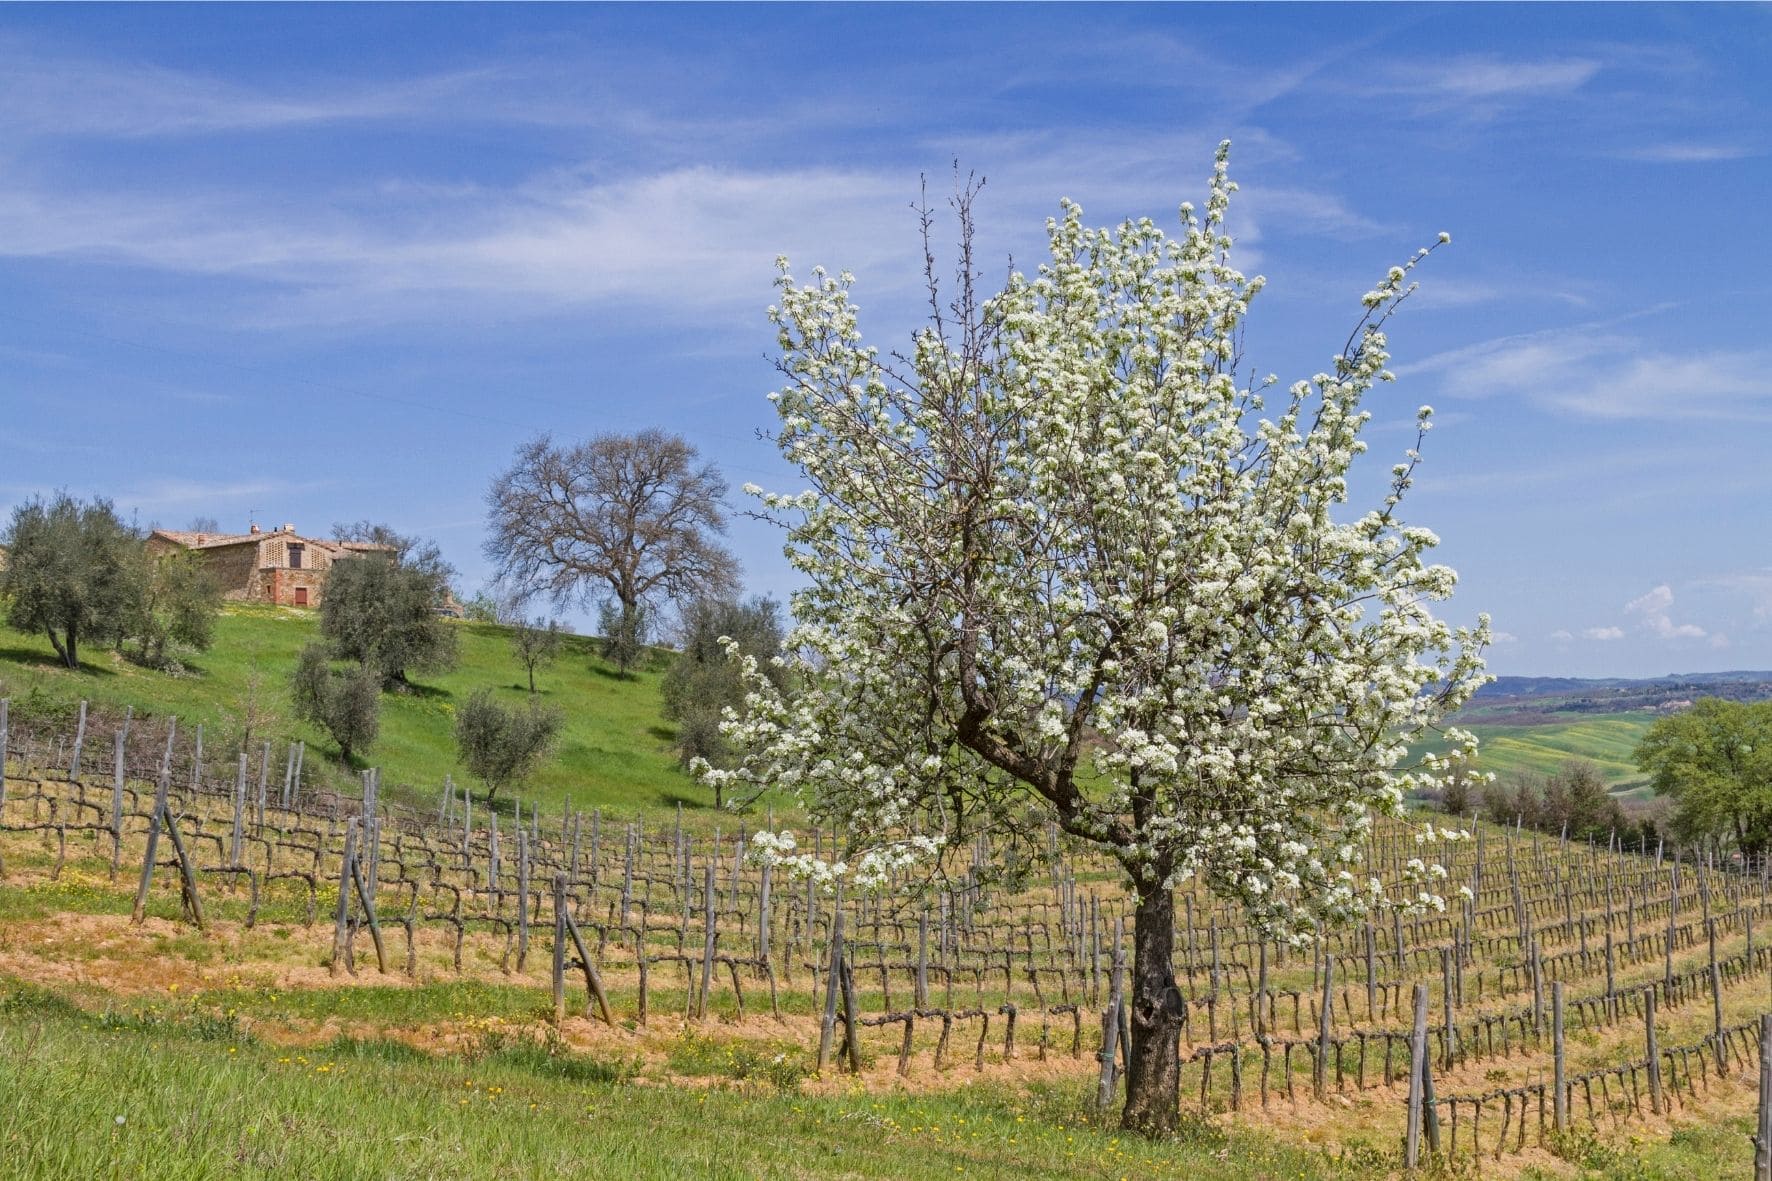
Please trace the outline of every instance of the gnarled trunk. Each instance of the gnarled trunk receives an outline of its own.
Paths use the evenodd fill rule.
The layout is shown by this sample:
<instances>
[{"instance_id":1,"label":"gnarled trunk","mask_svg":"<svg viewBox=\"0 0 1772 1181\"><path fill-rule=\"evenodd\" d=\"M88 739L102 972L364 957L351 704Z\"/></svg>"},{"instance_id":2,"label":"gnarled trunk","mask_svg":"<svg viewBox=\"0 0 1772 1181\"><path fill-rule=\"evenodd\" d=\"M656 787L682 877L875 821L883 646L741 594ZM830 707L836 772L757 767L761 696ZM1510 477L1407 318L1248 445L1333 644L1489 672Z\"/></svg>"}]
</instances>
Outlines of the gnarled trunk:
<instances>
[{"instance_id":1,"label":"gnarled trunk","mask_svg":"<svg viewBox=\"0 0 1772 1181\"><path fill-rule=\"evenodd\" d=\"M1175 1131L1179 1112L1179 1038L1185 1021L1185 1006L1173 972L1175 909L1173 892L1159 886L1140 893L1136 903L1130 1009L1131 1041L1126 1081L1127 1097L1121 1124L1127 1130L1151 1136Z\"/></svg>"}]
</instances>

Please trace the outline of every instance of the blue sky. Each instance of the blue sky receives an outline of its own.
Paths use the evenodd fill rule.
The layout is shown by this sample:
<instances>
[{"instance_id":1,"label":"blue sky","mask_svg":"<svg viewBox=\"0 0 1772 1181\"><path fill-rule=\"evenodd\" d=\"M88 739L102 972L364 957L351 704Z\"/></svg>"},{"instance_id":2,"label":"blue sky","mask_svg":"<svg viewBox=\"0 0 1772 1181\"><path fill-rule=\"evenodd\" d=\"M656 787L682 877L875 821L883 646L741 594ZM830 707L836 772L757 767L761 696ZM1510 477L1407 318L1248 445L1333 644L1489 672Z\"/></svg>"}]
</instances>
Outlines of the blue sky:
<instances>
[{"instance_id":1,"label":"blue sky","mask_svg":"<svg viewBox=\"0 0 1772 1181\"><path fill-rule=\"evenodd\" d=\"M1745 6L922 7L212 6L0 7L0 511L53 487L109 496L145 524L292 522L310 532L364 516L437 539L471 591L484 580L482 494L520 441L543 429L565 438L658 425L686 434L738 484L798 487L767 444L772 258L856 272L867 332L882 346L904 340L917 315L919 175L943 192L955 161L989 178L980 210L988 258L1037 256L1044 218L1068 195L1098 224L1200 200L1216 141L1232 139L1240 265L1269 279L1249 329L1256 364L1288 381L1322 368L1383 268L1449 230L1391 336L1401 381L1374 396L1373 481L1412 440L1407 425L1421 402L1439 411L1409 516L1436 531L1462 579L1451 616L1491 612L1500 636L1490 662L1498 673L1629 675L1772 666L1772 241L1765 194L1772 189L1772 8ZM774 533L740 521L730 538L752 589L782 594L793 585Z\"/></svg>"}]
</instances>

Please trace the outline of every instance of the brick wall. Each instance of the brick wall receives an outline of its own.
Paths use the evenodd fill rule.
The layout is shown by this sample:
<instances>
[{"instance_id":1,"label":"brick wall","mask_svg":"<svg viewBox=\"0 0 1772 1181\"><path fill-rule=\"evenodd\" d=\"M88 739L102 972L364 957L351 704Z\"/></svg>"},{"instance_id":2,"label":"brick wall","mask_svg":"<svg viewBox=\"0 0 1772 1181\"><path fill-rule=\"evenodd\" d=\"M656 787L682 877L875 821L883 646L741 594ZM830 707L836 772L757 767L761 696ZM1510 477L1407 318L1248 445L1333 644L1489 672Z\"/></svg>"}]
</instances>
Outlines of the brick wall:
<instances>
[{"instance_id":1,"label":"brick wall","mask_svg":"<svg viewBox=\"0 0 1772 1181\"><path fill-rule=\"evenodd\" d=\"M274 569L263 572L266 578L265 596L267 600L283 606L299 606L318 607L323 596L327 572L305 567L301 569ZM307 590L307 601L304 605L297 602L297 589Z\"/></svg>"}]
</instances>

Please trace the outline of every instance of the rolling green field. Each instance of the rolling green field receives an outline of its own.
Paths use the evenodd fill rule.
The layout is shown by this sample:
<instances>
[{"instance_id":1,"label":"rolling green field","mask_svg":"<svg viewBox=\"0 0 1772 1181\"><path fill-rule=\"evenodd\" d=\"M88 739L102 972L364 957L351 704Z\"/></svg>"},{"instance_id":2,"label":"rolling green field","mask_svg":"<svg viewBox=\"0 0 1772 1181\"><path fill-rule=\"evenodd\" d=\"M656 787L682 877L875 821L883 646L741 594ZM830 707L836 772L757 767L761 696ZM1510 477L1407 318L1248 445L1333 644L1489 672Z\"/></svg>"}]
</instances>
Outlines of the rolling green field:
<instances>
[{"instance_id":1,"label":"rolling green field","mask_svg":"<svg viewBox=\"0 0 1772 1181\"><path fill-rule=\"evenodd\" d=\"M231 604L218 621L214 643L178 676L141 667L109 651L90 647L78 673L59 666L45 638L0 627L0 696L11 696L15 717L67 707L83 698L115 708L133 706L137 717L179 716L181 729L202 723L213 733L238 734L249 700L269 715L259 728L261 737L304 739L308 745L307 771L347 785L355 771L344 766L330 737L292 718L287 682L302 646L318 637L316 612ZM649 665L623 680L594 650L594 639L568 635L559 659L536 676L542 702L563 710L566 722L557 754L526 784L504 793L555 811L567 805L624 815L672 813L680 802L686 810L711 810L711 796L678 767L669 746L675 732L660 717L659 682L669 654L654 651ZM384 693L380 739L356 764L381 768L387 797L435 800L446 773L462 779L452 740L455 707L479 686L493 687L507 704L528 698L525 672L510 651L507 630L497 625L451 621L459 636L460 663L448 673L419 675L413 693Z\"/></svg>"},{"instance_id":2,"label":"rolling green field","mask_svg":"<svg viewBox=\"0 0 1772 1181\"><path fill-rule=\"evenodd\" d=\"M1652 716L1641 711L1627 714L1587 716L1576 721L1539 725L1470 725L1480 738L1478 767L1505 779L1521 773L1540 777L1555 772L1563 763L1577 758L1594 764L1615 794L1637 794L1646 778L1633 761L1633 749L1651 724Z\"/></svg>"}]
</instances>

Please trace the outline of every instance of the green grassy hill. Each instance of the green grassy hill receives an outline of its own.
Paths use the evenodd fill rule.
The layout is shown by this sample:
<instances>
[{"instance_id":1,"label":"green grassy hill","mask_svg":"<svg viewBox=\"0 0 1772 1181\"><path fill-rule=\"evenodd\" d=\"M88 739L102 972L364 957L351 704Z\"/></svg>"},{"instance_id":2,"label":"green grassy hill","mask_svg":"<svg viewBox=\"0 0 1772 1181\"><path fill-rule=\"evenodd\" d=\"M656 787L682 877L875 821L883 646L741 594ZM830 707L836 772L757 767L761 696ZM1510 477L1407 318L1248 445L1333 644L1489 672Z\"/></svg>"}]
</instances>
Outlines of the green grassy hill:
<instances>
[{"instance_id":1,"label":"green grassy hill","mask_svg":"<svg viewBox=\"0 0 1772 1181\"><path fill-rule=\"evenodd\" d=\"M107 651L89 649L89 660L77 674L59 667L46 639L0 627L0 695L13 697L15 714L64 709L83 697L119 713L125 705L154 718L175 713L186 727L201 722L213 733L235 736L254 709L268 715L257 728L260 735L306 739L311 772L345 784L350 777L329 737L291 718L287 682L300 648L317 637L317 615L294 609L231 605L219 620L214 645L179 676L145 669ZM711 795L678 768L669 746L675 732L662 717L658 687L669 654L655 651L650 664L624 680L596 654L591 637L568 636L560 660L537 675L542 701L565 711L566 725L559 751L528 784L509 794L549 809L599 807L616 814L668 814L680 804L712 825ZM507 630L497 625L458 622L460 661L454 671L420 677L413 693L384 695L381 738L358 764L378 766L391 793L432 800L446 773L461 777L452 740L455 706L477 687L492 686L503 700L517 704L528 696L522 668L511 654ZM1628 799L1646 795L1645 779L1632 763L1632 750L1655 716L1645 709L1532 724L1483 720L1481 711L1463 723L1480 735L1480 768L1502 776L1551 774L1570 758L1594 762L1614 792Z\"/></svg>"},{"instance_id":2,"label":"green grassy hill","mask_svg":"<svg viewBox=\"0 0 1772 1181\"><path fill-rule=\"evenodd\" d=\"M1592 762L1615 792L1640 786L1645 778L1633 761L1633 750L1653 720L1647 713L1584 716L1577 720L1540 725L1472 725L1480 740L1479 767L1505 778L1517 774L1548 775L1573 758Z\"/></svg>"},{"instance_id":3,"label":"green grassy hill","mask_svg":"<svg viewBox=\"0 0 1772 1181\"><path fill-rule=\"evenodd\" d=\"M57 663L45 638L0 628L0 696L10 696L19 718L50 715L83 698L116 713L132 705L138 717L177 715L182 727L203 723L210 734L237 737L249 712L266 714L256 731L263 737L302 738L308 743L308 772L346 783L355 773L340 762L330 737L292 718L287 682L302 646L318 637L315 612L231 604L218 621L214 645L177 676L140 667L111 652L91 648L80 672L68 671ZM670 745L674 732L661 716L659 685L669 654L655 651L649 665L625 679L595 653L592 638L568 636L559 659L536 676L542 702L563 710L566 721L558 752L527 785L503 792L550 809L599 807L616 814L675 812L676 807L711 810L711 795L677 767ZM507 629L489 624L450 622L459 634L459 664L450 673L419 675L413 693L384 693L380 739L358 763L382 768L385 795L435 800L446 773L462 780L452 738L455 706L478 687L490 686L509 704L528 697L525 673L511 653Z\"/></svg>"}]
</instances>

